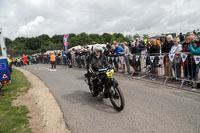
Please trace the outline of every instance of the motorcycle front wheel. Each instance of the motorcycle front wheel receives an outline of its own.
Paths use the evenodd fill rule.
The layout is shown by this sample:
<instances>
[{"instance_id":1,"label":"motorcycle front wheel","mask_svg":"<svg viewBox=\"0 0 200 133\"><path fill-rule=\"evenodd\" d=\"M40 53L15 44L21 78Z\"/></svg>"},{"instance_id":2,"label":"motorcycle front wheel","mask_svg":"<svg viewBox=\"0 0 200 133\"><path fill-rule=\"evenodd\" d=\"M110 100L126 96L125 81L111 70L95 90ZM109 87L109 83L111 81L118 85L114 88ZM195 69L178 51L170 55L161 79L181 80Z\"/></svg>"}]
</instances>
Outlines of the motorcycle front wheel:
<instances>
[{"instance_id":1,"label":"motorcycle front wheel","mask_svg":"<svg viewBox=\"0 0 200 133\"><path fill-rule=\"evenodd\" d=\"M110 92L111 92L110 99L111 102L115 110L116 109L118 111L122 111L124 109L125 105L125 101L124 96L122 92L120 87L118 86L112 86Z\"/></svg>"}]
</instances>

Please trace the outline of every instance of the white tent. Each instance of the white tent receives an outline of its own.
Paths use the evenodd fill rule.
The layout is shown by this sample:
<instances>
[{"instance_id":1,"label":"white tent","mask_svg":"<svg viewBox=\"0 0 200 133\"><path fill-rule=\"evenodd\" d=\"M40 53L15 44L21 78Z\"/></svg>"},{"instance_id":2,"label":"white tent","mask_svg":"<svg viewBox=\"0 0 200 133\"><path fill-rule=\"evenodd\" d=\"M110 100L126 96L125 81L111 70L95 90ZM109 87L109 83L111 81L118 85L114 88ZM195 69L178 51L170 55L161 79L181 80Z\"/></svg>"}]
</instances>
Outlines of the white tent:
<instances>
[{"instance_id":1,"label":"white tent","mask_svg":"<svg viewBox=\"0 0 200 133\"><path fill-rule=\"evenodd\" d=\"M90 49L94 46L98 46L104 48L102 47L106 47L106 44L95 44L93 45L87 45ZM68 50L70 50L74 49L77 50L82 48L83 47L79 45L74 47L73 47Z\"/></svg>"},{"instance_id":2,"label":"white tent","mask_svg":"<svg viewBox=\"0 0 200 133\"><path fill-rule=\"evenodd\" d=\"M47 51L43 54L50 54L56 52L56 53L60 53L62 51L58 50L50 50L48 51Z\"/></svg>"}]
</instances>

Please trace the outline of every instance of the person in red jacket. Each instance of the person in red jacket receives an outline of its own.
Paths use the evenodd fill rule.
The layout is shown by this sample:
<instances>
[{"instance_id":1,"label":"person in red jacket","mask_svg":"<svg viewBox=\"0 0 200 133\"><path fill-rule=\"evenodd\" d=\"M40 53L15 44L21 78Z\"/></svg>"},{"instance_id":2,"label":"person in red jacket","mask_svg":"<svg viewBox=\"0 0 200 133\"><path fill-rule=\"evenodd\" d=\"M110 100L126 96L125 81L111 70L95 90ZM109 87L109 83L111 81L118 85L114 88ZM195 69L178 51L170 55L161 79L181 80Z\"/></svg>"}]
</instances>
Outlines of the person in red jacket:
<instances>
[{"instance_id":1,"label":"person in red jacket","mask_svg":"<svg viewBox=\"0 0 200 133\"><path fill-rule=\"evenodd\" d=\"M25 65L27 65L28 57L24 55L23 55L22 59L23 59Z\"/></svg>"}]
</instances>

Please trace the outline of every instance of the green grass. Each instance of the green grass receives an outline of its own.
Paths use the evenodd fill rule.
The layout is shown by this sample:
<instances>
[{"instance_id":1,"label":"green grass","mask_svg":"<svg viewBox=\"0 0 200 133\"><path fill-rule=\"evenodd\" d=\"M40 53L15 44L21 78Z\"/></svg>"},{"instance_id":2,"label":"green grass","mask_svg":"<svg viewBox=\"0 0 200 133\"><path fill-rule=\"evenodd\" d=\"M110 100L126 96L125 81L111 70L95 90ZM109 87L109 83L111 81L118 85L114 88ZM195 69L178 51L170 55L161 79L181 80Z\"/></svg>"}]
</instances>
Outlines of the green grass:
<instances>
[{"instance_id":1,"label":"green grass","mask_svg":"<svg viewBox=\"0 0 200 133\"><path fill-rule=\"evenodd\" d=\"M27 80L23 73L17 70L13 69L13 72L11 76L12 78L12 83L4 86L4 88L2 89L5 96L1 96L0 94L0 133L30 133L32 132L30 128L29 121L28 122L29 117L27 115L28 111L29 112L27 107L25 106L12 106L12 102L19 94L26 93L31 86L31 85Z\"/></svg>"}]
</instances>

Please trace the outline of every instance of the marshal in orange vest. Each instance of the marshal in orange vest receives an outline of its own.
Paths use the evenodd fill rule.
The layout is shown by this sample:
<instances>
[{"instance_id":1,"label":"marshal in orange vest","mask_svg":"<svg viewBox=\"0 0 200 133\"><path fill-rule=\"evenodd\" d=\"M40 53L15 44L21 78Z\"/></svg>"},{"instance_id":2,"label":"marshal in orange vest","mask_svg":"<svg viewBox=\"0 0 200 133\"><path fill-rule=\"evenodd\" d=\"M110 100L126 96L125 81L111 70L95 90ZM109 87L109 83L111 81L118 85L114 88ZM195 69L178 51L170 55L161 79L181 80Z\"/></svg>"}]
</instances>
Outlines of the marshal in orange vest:
<instances>
[{"instance_id":1,"label":"marshal in orange vest","mask_svg":"<svg viewBox=\"0 0 200 133\"><path fill-rule=\"evenodd\" d=\"M55 62L56 61L55 54L51 54L50 59L51 62Z\"/></svg>"}]
</instances>

